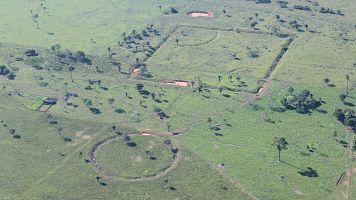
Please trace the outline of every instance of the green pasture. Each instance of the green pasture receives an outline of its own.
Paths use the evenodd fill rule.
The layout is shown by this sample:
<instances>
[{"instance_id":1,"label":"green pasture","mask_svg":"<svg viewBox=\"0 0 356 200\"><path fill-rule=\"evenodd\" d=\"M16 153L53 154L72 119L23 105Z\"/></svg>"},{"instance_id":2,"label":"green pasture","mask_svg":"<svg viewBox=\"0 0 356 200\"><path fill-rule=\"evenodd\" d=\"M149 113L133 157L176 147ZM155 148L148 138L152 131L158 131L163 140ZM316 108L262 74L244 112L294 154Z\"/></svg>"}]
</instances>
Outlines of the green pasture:
<instances>
[{"instance_id":1,"label":"green pasture","mask_svg":"<svg viewBox=\"0 0 356 200\"><path fill-rule=\"evenodd\" d=\"M5 65L15 76L14 81L0 75L0 199L193 199L307 199L344 199L343 194L349 189L349 200L356 198L355 173L351 178L351 185L335 183L354 163L349 156L349 143L355 136L332 115L336 108L355 109L356 90L355 6L352 0L318 0L318 7L310 1L288 1L288 8L281 8L276 0L269 4L241 0L237 1L111 0L96 1L92 0L62 1L36 0L2 0L0 4L0 65ZM293 110L283 110L281 100L289 95L291 86L296 94L307 88L322 105L308 114L300 114ZM143 130L162 136L149 136L129 135L135 145L129 147L120 136L100 147L97 152L96 163L107 173L101 174L90 160L90 150L100 141L121 133L133 134ZM270 76L271 83L262 96L249 93L257 87L289 38L277 37L280 33L295 38ZM273 143L275 137L285 137L289 144L281 153L282 162L277 161L277 151ZM155 176L171 166L173 159L172 146L166 144L168 138L178 150L180 158L169 172L161 176ZM46 97L55 97L59 101L46 112L36 111ZM182 80L195 82L194 87L181 87L163 84L161 80ZM147 64L147 72L136 77L130 76L129 68L136 64ZM213 11L214 18L184 16L185 11ZM321 6L340 10L346 15L323 14L317 11ZM91 65L71 58L79 50L83 50ZM122 32L137 39L120 46L124 39ZM35 49L39 56L24 55L28 49ZM312 7L310 11L294 9L295 5ZM164 111L165 117L160 119L156 110ZM306 175L308 168L316 171L310 177ZM60 44L61 49L50 49L53 44ZM343 103L339 97L348 92ZM133 180L138 177L146 177L146 180ZM197 85L201 82L203 86L199 92ZM177 9L178 13L173 14L171 8ZM150 33L145 37L143 30Z\"/></svg>"},{"instance_id":2,"label":"green pasture","mask_svg":"<svg viewBox=\"0 0 356 200\"><path fill-rule=\"evenodd\" d=\"M336 139L348 142L352 137L351 133L347 133L344 127L335 120L331 114L336 107L344 107L337 97L341 91L337 89L327 89L309 86L292 84L297 91L307 88L317 97L322 98L326 103L319 108L327 112L325 113L315 111L310 115L304 115L289 111L281 113L273 112L271 108L280 106L280 99L287 93L284 84L274 83L271 95L244 108L238 108L233 112L212 119L210 123L206 122L187 132L182 137L183 143L190 149L216 165L225 163L225 173L242 183L252 193L263 199L292 199L296 198L315 199L324 199L336 192L335 181L345 170L348 163L348 149L336 141ZM273 144L273 137L286 137L289 144L288 149L282 152L282 163L277 162L277 152ZM309 166L317 171L319 177L313 178L301 176L298 172L306 169ZM223 136L216 136L213 131L208 128L219 123L222 129L218 131ZM315 147L316 151L310 152L306 146ZM272 121L265 121L266 118Z\"/></svg>"},{"instance_id":3,"label":"green pasture","mask_svg":"<svg viewBox=\"0 0 356 200\"><path fill-rule=\"evenodd\" d=\"M351 78L349 82L351 87L355 87L356 79L356 73L355 58L356 50L354 41L347 41L324 36L319 36L307 35L299 37L295 40L274 72L272 77L276 79L284 80L296 83L302 83L321 86L325 86L324 78L330 79L330 83L334 83L336 88L346 88L346 82L345 75L349 74Z\"/></svg>"},{"instance_id":4,"label":"green pasture","mask_svg":"<svg viewBox=\"0 0 356 200\"><path fill-rule=\"evenodd\" d=\"M154 137L150 136L143 136L133 135L129 137L135 146L130 146L124 143L121 138L112 141L102 146L98 151L96 159L98 164L111 176L114 176L120 178L146 177L161 173L166 169L169 168L173 161L173 155L169 145L164 144L165 138ZM126 153L119 153L121 152L128 152Z\"/></svg>"},{"instance_id":5,"label":"green pasture","mask_svg":"<svg viewBox=\"0 0 356 200\"><path fill-rule=\"evenodd\" d=\"M223 86L245 90L251 90L257 88L257 81L263 78L271 64L277 56L282 47L286 42L286 40L273 35L257 34L240 32L207 30L198 28L186 28L184 27L177 30L169 39L153 56L147 63L147 69L156 80L177 80L196 81L200 80L204 83L211 86ZM222 76L219 82L219 76Z\"/></svg>"},{"instance_id":6,"label":"green pasture","mask_svg":"<svg viewBox=\"0 0 356 200\"><path fill-rule=\"evenodd\" d=\"M114 1L107 0L101 1L89 1L85 0L75 1L42 1L38 0L28 1L23 0L17 1L6 0L0 3L0 7L3 8L0 20L1 28L1 37L0 42L14 43L32 46L40 46L48 48L52 45L59 44L64 48L76 50L84 50L91 54L103 54L108 46L116 45L122 32L132 31L134 29L143 29L153 20L163 15L165 11L172 7L181 8L181 4L186 1L161 1L157 0L153 1L136 0ZM32 19L37 14L37 21L40 29ZM161 11L158 5L162 5Z\"/></svg>"}]
</instances>

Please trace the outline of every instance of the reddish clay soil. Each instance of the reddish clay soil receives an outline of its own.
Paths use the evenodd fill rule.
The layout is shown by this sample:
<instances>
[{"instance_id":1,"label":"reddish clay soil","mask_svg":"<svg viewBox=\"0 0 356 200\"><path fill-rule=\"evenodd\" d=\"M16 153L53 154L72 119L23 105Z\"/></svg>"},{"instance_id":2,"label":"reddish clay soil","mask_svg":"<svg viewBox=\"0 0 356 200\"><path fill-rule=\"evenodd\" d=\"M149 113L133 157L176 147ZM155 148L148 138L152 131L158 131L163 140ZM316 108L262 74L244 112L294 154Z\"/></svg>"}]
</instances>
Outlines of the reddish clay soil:
<instances>
[{"instance_id":1,"label":"reddish clay soil","mask_svg":"<svg viewBox=\"0 0 356 200\"><path fill-rule=\"evenodd\" d=\"M40 112L47 112L51 106L47 107L46 105L41 105L43 106L39 106L41 107L37 110Z\"/></svg>"},{"instance_id":2,"label":"reddish clay soil","mask_svg":"<svg viewBox=\"0 0 356 200\"><path fill-rule=\"evenodd\" d=\"M179 86L183 87L192 86L192 82L186 81L169 80L168 80L164 80L166 81L160 81L163 83L168 85Z\"/></svg>"},{"instance_id":3,"label":"reddish clay soil","mask_svg":"<svg viewBox=\"0 0 356 200\"><path fill-rule=\"evenodd\" d=\"M212 12L208 11L189 11L191 12L187 12L186 15L186 16L193 17L213 17L214 15Z\"/></svg>"}]
</instances>

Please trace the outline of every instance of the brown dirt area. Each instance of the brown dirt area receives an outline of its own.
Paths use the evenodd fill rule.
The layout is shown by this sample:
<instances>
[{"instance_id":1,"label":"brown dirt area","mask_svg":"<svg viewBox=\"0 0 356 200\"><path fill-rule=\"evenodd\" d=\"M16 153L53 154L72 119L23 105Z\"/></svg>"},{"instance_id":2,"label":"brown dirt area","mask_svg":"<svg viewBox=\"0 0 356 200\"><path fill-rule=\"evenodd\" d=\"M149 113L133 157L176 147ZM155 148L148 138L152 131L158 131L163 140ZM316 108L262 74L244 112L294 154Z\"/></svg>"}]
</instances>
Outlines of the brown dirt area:
<instances>
[{"instance_id":1,"label":"brown dirt area","mask_svg":"<svg viewBox=\"0 0 356 200\"><path fill-rule=\"evenodd\" d=\"M209 11L192 11L188 12L184 15L191 17L212 17L214 16L213 12Z\"/></svg>"}]
</instances>

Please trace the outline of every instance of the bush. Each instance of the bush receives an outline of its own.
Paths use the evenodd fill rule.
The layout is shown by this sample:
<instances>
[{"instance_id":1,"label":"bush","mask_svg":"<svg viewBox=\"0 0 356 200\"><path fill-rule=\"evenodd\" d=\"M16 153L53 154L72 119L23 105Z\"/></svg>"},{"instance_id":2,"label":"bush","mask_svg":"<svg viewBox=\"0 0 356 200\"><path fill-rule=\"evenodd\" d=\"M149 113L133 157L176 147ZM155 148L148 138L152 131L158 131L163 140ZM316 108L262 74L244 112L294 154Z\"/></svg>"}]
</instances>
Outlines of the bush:
<instances>
[{"instance_id":1,"label":"bush","mask_svg":"<svg viewBox=\"0 0 356 200\"><path fill-rule=\"evenodd\" d=\"M116 111L114 112L121 114L127 112L123 109L119 108L114 110Z\"/></svg>"},{"instance_id":2,"label":"bush","mask_svg":"<svg viewBox=\"0 0 356 200\"><path fill-rule=\"evenodd\" d=\"M255 59L259 57L260 55L259 56L259 51L257 50L249 50L248 52L248 56L253 59Z\"/></svg>"},{"instance_id":3,"label":"bush","mask_svg":"<svg viewBox=\"0 0 356 200\"><path fill-rule=\"evenodd\" d=\"M94 114L99 114L102 112L97 108L89 108L90 111Z\"/></svg>"},{"instance_id":4,"label":"bush","mask_svg":"<svg viewBox=\"0 0 356 200\"><path fill-rule=\"evenodd\" d=\"M3 75L4 76L10 73L10 71L6 66L2 65L0 67L0 75Z\"/></svg>"}]
</instances>

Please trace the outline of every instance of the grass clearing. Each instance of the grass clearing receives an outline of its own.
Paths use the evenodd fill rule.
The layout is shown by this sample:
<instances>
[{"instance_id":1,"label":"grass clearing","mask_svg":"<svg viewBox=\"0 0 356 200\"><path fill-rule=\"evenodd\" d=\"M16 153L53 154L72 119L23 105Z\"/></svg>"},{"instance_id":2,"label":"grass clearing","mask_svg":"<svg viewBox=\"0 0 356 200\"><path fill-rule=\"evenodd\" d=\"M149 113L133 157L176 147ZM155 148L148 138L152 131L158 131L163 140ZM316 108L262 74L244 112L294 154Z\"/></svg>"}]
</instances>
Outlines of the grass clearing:
<instances>
[{"instance_id":1,"label":"grass clearing","mask_svg":"<svg viewBox=\"0 0 356 200\"><path fill-rule=\"evenodd\" d=\"M154 55L147 63L148 71L152 74L154 79L163 80L177 80L196 81L200 80L204 83L211 86L224 86L232 88L239 88L242 90L251 90L257 87L257 81L263 78L272 63L287 40L273 35L255 34L240 32L224 31L182 27L175 32L170 38ZM199 36L200 40L194 40Z\"/></svg>"}]
</instances>

